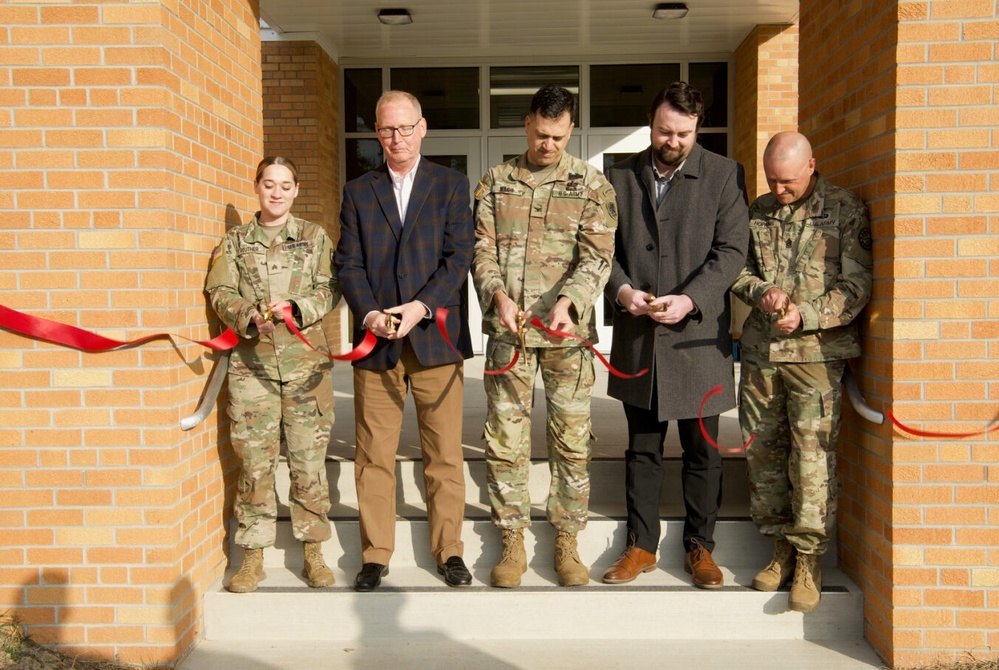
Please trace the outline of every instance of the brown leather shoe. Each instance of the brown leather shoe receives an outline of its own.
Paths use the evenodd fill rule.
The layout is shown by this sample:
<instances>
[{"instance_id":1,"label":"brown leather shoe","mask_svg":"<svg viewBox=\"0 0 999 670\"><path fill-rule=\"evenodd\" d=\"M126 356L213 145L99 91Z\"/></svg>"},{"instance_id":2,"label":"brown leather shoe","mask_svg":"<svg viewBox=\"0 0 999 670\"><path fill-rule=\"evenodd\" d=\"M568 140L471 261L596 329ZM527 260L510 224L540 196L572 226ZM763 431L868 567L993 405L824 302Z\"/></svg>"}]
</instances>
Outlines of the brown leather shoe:
<instances>
[{"instance_id":1,"label":"brown leather shoe","mask_svg":"<svg viewBox=\"0 0 999 670\"><path fill-rule=\"evenodd\" d=\"M696 541L692 540L693 549L685 555L685 571L692 575L694 585L699 588L712 589L723 587L723 575L711 556L711 553Z\"/></svg>"},{"instance_id":2,"label":"brown leather shoe","mask_svg":"<svg viewBox=\"0 0 999 670\"><path fill-rule=\"evenodd\" d=\"M633 581L640 573L649 572L656 569L656 555L632 545L627 548L622 554L607 570L603 576L602 581L611 584L627 583Z\"/></svg>"}]
</instances>

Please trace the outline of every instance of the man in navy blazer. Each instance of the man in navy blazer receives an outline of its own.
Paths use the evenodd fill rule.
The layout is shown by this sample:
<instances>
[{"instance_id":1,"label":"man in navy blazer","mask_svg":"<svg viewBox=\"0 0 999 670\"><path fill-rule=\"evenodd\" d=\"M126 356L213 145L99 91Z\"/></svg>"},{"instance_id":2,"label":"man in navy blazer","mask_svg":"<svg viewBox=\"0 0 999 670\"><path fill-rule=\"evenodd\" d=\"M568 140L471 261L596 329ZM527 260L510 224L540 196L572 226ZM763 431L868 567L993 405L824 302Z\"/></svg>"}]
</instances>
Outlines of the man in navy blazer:
<instances>
[{"instance_id":1,"label":"man in navy blazer","mask_svg":"<svg viewBox=\"0 0 999 670\"><path fill-rule=\"evenodd\" d=\"M376 131L385 156L385 164L345 184L340 216L341 234L335 257L344 296L353 314L355 346L368 329L379 339L370 355L353 363L356 441L355 478L358 498L363 565L355 580L356 591L371 591L379 585L394 550L396 485L395 464L407 390L412 390L420 431L431 546L439 572L451 587L471 584L471 576L463 561L461 534L465 497L462 449L463 359L472 356L464 285L472 258L474 235L467 178L457 171L434 164L420 155L421 142L428 129L418 100L407 92L387 91L376 104ZM438 307L448 309L446 329L459 354L449 346L434 321Z\"/></svg>"}]
</instances>

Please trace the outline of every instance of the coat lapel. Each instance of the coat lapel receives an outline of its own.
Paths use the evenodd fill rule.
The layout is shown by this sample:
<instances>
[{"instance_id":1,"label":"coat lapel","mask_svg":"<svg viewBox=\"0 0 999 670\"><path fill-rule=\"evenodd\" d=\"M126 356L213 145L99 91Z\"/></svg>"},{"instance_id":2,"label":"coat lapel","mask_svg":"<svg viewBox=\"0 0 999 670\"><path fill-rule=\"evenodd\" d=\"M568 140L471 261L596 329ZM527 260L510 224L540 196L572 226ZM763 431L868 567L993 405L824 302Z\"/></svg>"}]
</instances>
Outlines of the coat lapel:
<instances>
[{"instance_id":1,"label":"coat lapel","mask_svg":"<svg viewBox=\"0 0 999 670\"><path fill-rule=\"evenodd\" d=\"M424 205L433 183L428 160L424 157L421 157L414 180L409 202L407 208L406 220L402 230L402 237L403 241L411 235L419 216L420 211Z\"/></svg>"},{"instance_id":2,"label":"coat lapel","mask_svg":"<svg viewBox=\"0 0 999 670\"><path fill-rule=\"evenodd\" d=\"M388 171L387 165L383 163L378 169L372 184L376 199L383 212L385 219L397 240L399 239L402 233L402 223L399 215L398 206L395 200L391 177Z\"/></svg>"}]
</instances>

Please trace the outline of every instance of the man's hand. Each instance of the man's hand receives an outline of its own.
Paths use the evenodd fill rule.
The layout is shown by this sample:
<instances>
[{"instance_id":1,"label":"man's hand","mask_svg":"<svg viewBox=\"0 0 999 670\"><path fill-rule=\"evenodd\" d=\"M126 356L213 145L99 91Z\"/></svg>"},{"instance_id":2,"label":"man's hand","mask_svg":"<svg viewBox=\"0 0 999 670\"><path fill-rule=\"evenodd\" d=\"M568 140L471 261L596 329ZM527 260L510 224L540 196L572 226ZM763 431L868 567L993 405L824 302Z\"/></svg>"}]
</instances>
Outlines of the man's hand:
<instances>
[{"instance_id":1,"label":"man's hand","mask_svg":"<svg viewBox=\"0 0 999 670\"><path fill-rule=\"evenodd\" d=\"M789 302L786 308L786 312L776 321L775 325L779 331L785 334L789 334L796 330L802 323L801 315L796 305Z\"/></svg>"},{"instance_id":2,"label":"man's hand","mask_svg":"<svg viewBox=\"0 0 999 670\"><path fill-rule=\"evenodd\" d=\"M769 288L759 302L759 308L765 313L772 314L780 312L786 309L790 302L789 296L783 291L776 287Z\"/></svg>"},{"instance_id":3,"label":"man's hand","mask_svg":"<svg viewBox=\"0 0 999 670\"><path fill-rule=\"evenodd\" d=\"M694 311L694 302L684 294L678 295L670 295L653 298L648 304L648 316L658 323L669 325L677 324L689 314Z\"/></svg>"},{"instance_id":4,"label":"man's hand","mask_svg":"<svg viewBox=\"0 0 999 670\"><path fill-rule=\"evenodd\" d=\"M384 311L390 318L395 325L394 331L387 329L386 339L403 339L419 321L427 317L427 309L425 305L418 301L412 301L401 305L385 309ZM398 321L393 320L397 317Z\"/></svg>"},{"instance_id":5,"label":"man's hand","mask_svg":"<svg viewBox=\"0 0 999 670\"><path fill-rule=\"evenodd\" d=\"M500 325L506 328L519 337L519 331L523 324L529 321L532 315L530 311L521 313L518 305L503 292L499 291L494 294L493 300Z\"/></svg>"},{"instance_id":6,"label":"man's hand","mask_svg":"<svg viewBox=\"0 0 999 670\"><path fill-rule=\"evenodd\" d=\"M572 306L571 300L567 297L563 296L559 298L549 314L549 329L570 333L573 332L575 325L571 319L570 310ZM561 342L564 338L549 335L554 342Z\"/></svg>"},{"instance_id":7,"label":"man's hand","mask_svg":"<svg viewBox=\"0 0 999 670\"><path fill-rule=\"evenodd\" d=\"M261 335L269 335L273 333L275 329L275 323L258 312L254 312L252 319L258 330Z\"/></svg>"},{"instance_id":8,"label":"man's hand","mask_svg":"<svg viewBox=\"0 0 999 670\"><path fill-rule=\"evenodd\" d=\"M649 309L649 304L653 296L646 292L635 289L629 286L623 286L618 294L618 301L631 315L638 316L648 313Z\"/></svg>"}]
</instances>

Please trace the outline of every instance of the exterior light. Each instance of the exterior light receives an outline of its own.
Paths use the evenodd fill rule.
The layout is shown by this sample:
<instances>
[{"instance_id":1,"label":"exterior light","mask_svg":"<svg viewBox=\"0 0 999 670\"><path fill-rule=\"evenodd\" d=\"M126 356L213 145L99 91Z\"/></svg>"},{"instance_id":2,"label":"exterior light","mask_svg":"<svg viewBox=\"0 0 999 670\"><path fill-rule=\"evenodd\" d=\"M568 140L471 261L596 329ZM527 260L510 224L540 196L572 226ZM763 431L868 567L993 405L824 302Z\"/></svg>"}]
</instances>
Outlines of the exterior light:
<instances>
[{"instance_id":1,"label":"exterior light","mask_svg":"<svg viewBox=\"0 0 999 670\"><path fill-rule=\"evenodd\" d=\"M403 25L410 24L414 21L407 9L401 8L394 8L392 9L383 9L378 12L378 19L382 24L389 25Z\"/></svg>"},{"instance_id":2,"label":"exterior light","mask_svg":"<svg viewBox=\"0 0 999 670\"><path fill-rule=\"evenodd\" d=\"M660 3L654 8L653 19L682 19L688 14L688 6L684 3Z\"/></svg>"}]
</instances>

